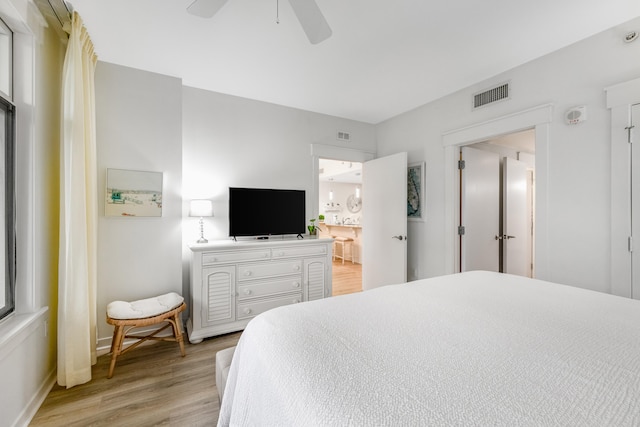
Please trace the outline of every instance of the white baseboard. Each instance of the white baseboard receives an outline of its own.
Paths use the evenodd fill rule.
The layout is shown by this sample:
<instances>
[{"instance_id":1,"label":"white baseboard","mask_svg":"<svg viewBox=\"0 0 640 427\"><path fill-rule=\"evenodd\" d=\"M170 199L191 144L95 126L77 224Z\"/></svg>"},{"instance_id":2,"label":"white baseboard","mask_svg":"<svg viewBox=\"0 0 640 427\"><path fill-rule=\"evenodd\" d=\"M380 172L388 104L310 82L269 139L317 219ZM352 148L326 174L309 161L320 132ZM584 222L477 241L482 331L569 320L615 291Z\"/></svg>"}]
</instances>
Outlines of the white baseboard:
<instances>
[{"instance_id":1,"label":"white baseboard","mask_svg":"<svg viewBox=\"0 0 640 427\"><path fill-rule=\"evenodd\" d=\"M41 386L36 394L32 398L28 405L24 409L13 425L13 427L28 427L40 407L55 384L57 379L57 370L53 369Z\"/></svg>"}]
</instances>

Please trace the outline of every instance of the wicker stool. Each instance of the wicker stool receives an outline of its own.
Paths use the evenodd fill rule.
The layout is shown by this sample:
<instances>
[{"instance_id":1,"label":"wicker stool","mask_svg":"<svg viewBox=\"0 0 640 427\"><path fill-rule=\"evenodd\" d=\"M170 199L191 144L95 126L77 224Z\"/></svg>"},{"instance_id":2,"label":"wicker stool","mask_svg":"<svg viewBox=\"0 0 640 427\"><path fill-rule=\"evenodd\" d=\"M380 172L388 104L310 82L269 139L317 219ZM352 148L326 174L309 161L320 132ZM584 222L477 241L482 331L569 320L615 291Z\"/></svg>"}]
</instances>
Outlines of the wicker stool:
<instances>
[{"instance_id":1,"label":"wicker stool","mask_svg":"<svg viewBox=\"0 0 640 427\"><path fill-rule=\"evenodd\" d=\"M173 292L160 296L132 302L118 301L111 302L107 307L107 323L115 326L111 349L112 354L110 366L107 378L112 378L115 367L117 357L133 349L147 340L168 341L179 342L182 358L185 353L179 315L186 307L183 297ZM147 335L129 335L129 330L162 323L167 321L165 325ZM156 337L156 335L171 326L173 330L173 337ZM124 338L133 338L139 340L122 349Z\"/></svg>"},{"instance_id":2,"label":"wicker stool","mask_svg":"<svg viewBox=\"0 0 640 427\"><path fill-rule=\"evenodd\" d=\"M339 256L336 249L332 252L334 253L333 258L342 258L342 264L344 264L345 258L345 252L347 245L349 248L349 252L352 264L354 264L353 249L352 242L353 244L353 239L348 237L336 236L334 239L334 244L336 247L341 246L341 250Z\"/></svg>"}]
</instances>

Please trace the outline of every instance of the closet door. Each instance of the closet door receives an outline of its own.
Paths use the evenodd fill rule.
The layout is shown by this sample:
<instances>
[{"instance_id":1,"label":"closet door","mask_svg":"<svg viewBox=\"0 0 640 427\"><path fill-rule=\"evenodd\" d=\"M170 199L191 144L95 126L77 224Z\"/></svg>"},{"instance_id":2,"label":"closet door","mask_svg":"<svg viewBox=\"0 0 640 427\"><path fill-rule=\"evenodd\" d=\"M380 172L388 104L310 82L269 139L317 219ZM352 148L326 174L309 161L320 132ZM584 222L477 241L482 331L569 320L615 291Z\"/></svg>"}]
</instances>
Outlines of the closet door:
<instances>
[{"instance_id":1,"label":"closet door","mask_svg":"<svg viewBox=\"0 0 640 427\"><path fill-rule=\"evenodd\" d=\"M461 226L465 228L461 236L461 271L483 270L499 272L500 208L500 156L496 153L463 146L461 150L464 166L461 170Z\"/></svg>"},{"instance_id":2,"label":"closet door","mask_svg":"<svg viewBox=\"0 0 640 427\"><path fill-rule=\"evenodd\" d=\"M531 260L529 250L529 240L527 234L529 229L527 223L529 216L527 211L528 207L527 180L527 165L517 160L505 157L503 161L503 233L502 237L503 253L503 272L526 277L531 277Z\"/></svg>"}]
</instances>

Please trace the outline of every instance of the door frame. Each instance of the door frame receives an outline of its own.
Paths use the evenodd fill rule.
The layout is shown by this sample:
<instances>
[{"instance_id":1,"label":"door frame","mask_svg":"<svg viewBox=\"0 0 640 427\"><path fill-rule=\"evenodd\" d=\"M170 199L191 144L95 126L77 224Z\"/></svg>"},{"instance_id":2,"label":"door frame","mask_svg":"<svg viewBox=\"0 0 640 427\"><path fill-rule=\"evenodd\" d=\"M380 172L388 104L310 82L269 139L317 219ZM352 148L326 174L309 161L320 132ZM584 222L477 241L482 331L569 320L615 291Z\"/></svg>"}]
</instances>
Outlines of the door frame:
<instances>
[{"instance_id":1,"label":"door frame","mask_svg":"<svg viewBox=\"0 0 640 427\"><path fill-rule=\"evenodd\" d=\"M640 78L632 80L606 88L606 106L611 112L611 255L610 290L612 294L631 298L640 296L633 295L632 260L628 239L632 236L631 231L631 164L627 128L631 123L631 109L633 105L640 103ZM636 140L639 133L636 128L635 132Z\"/></svg>"},{"instance_id":2,"label":"door frame","mask_svg":"<svg viewBox=\"0 0 640 427\"><path fill-rule=\"evenodd\" d=\"M535 277L545 280L551 280L550 269L548 226L548 182L549 130L553 112L553 104L544 104L539 106L443 133L442 142L444 149L445 191L445 272L451 275L460 269L460 245L457 233L457 228L460 221L459 176L457 167L460 147L490 139L502 135L534 128L536 145L535 160L536 167L535 208L536 225L535 230Z\"/></svg>"}]
</instances>

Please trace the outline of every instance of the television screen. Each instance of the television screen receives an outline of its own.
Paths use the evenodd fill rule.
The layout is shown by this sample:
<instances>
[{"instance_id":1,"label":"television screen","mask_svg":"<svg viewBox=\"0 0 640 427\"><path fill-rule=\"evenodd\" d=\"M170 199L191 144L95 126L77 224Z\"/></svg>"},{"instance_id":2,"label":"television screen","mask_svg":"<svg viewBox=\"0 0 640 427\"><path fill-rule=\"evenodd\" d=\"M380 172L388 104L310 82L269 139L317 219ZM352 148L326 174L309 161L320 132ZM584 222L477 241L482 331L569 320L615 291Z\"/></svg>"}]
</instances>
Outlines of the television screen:
<instances>
[{"instance_id":1,"label":"television screen","mask_svg":"<svg viewBox=\"0 0 640 427\"><path fill-rule=\"evenodd\" d=\"M229 236L233 237L246 236L261 236L295 234L304 234L306 230L305 209L305 190L299 190L245 188L229 187Z\"/></svg>"}]
</instances>

